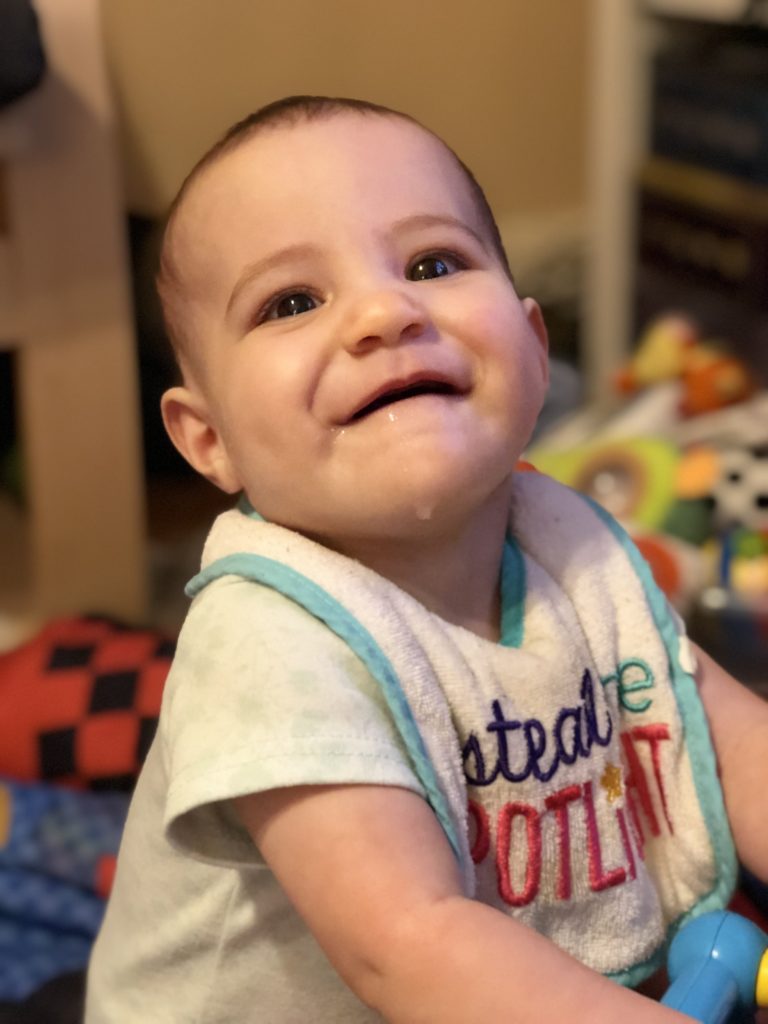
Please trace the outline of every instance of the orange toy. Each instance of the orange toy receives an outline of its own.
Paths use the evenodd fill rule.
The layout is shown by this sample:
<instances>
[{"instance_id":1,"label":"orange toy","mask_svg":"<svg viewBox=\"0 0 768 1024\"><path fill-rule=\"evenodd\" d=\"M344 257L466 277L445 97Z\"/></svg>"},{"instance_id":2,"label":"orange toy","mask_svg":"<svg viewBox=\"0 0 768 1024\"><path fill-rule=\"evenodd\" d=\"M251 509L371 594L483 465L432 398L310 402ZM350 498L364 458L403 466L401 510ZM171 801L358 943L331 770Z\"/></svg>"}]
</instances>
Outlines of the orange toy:
<instances>
[{"instance_id":1,"label":"orange toy","mask_svg":"<svg viewBox=\"0 0 768 1024\"><path fill-rule=\"evenodd\" d=\"M681 411L683 415L690 416L713 411L748 398L755 392L755 385L744 363L729 354L706 345L698 345L687 353L682 374L683 392Z\"/></svg>"},{"instance_id":2,"label":"orange toy","mask_svg":"<svg viewBox=\"0 0 768 1024\"><path fill-rule=\"evenodd\" d=\"M642 334L632 360L617 374L616 385L619 391L630 394L660 382L679 379L682 389L680 412L685 417L713 411L748 398L754 393L756 386L746 365L714 342L702 340L694 324L683 315L671 314L653 321Z\"/></svg>"}]
</instances>

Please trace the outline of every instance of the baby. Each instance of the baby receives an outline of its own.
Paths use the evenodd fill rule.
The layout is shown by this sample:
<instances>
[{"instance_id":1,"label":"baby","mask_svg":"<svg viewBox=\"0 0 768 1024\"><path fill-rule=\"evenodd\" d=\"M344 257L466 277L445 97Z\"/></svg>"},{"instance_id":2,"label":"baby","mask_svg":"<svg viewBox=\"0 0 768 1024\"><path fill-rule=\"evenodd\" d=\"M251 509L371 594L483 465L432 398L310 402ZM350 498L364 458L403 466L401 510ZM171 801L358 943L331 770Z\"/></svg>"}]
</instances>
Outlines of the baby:
<instances>
[{"instance_id":1,"label":"baby","mask_svg":"<svg viewBox=\"0 0 768 1024\"><path fill-rule=\"evenodd\" d=\"M768 873L768 825L759 809L768 780L768 707L690 644L624 532L600 508L520 463L547 388L547 338L537 303L518 297L489 205L471 173L439 138L405 115L359 101L298 97L271 104L239 124L195 167L171 208L158 284L184 381L163 396L164 424L182 455L206 478L241 501L212 527L165 693L159 730L136 788L107 915L90 964L87 1024L306 1024L529 1022L670 1022L688 1019L632 989L648 990L673 930L689 915L728 904L739 858L764 879Z\"/></svg>"}]
</instances>

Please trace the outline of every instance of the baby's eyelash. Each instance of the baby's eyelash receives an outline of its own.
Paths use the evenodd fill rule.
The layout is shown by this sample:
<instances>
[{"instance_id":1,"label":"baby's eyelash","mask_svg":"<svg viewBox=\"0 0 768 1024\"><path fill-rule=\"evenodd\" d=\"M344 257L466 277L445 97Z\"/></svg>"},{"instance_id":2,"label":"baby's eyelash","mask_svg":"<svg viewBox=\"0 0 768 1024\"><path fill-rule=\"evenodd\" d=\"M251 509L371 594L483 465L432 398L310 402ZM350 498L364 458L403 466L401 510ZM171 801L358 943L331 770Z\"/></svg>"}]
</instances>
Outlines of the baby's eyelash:
<instances>
[{"instance_id":1,"label":"baby's eyelash","mask_svg":"<svg viewBox=\"0 0 768 1024\"><path fill-rule=\"evenodd\" d=\"M460 271L468 269L470 265L469 260L455 251L446 249L435 249L420 254L411 260L406 269L406 275L413 280L428 280L444 276L449 276ZM426 273L422 276L417 274L417 268L427 268L431 265L432 273ZM442 270L438 269L442 265Z\"/></svg>"},{"instance_id":2,"label":"baby's eyelash","mask_svg":"<svg viewBox=\"0 0 768 1024\"><path fill-rule=\"evenodd\" d=\"M273 295L261 305L253 318L253 325L257 326L267 321L293 317L308 312L322 304L322 300L311 287L300 285L296 285L284 289ZM281 303L287 303L293 299L310 299L311 305L306 309L301 309L302 302L294 304L295 308L291 310L289 306L285 306L285 311L281 313L280 309Z\"/></svg>"}]
</instances>

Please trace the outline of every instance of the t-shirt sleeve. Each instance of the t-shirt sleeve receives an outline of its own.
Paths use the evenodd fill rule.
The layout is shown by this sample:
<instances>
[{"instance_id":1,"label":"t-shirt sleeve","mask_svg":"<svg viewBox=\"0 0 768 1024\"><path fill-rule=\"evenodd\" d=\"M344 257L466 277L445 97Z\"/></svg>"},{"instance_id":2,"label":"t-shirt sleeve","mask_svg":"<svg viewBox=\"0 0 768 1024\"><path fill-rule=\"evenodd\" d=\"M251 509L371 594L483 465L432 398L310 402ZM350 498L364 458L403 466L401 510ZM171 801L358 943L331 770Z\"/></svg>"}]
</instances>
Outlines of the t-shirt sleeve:
<instances>
[{"instance_id":1,"label":"t-shirt sleeve","mask_svg":"<svg viewBox=\"0 0 768 1024\"><path fill-rule=\"evenodd\" d=\"M159 734L168 778L164 823L169 840L185 852L216 863L253 864L261 861L254 845L232 811L230 798L280 787L314 784L367 784L403 787L423 795L378 686L358 657L332 631L291 600L259 584L228 576L208 585L194 601L180 635L176 655L168 678Z\"/></svg>"}]
</instances>

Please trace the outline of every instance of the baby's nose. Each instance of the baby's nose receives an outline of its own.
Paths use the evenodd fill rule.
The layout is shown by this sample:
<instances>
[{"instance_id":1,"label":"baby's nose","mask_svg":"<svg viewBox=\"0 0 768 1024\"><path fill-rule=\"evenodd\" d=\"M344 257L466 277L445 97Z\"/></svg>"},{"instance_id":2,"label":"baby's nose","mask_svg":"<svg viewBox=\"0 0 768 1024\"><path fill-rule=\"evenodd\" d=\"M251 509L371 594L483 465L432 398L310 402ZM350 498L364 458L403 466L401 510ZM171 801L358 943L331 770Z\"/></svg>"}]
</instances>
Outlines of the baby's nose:
<instances>
[{"instance_id":1,"label":"baby's nose","mask_svg":"<svg viewBox=\"0 0 768 1024\"><path fill-rule=\"evenodd\" d=\"M423 303L411 291L407 282L390 286L375 288L360 294L354 302L346 331L346 347L349 351L359 353L380 345L397 345L408 339L418 336L425 329L429 318Z\"/></svg>"}]
</instances>

